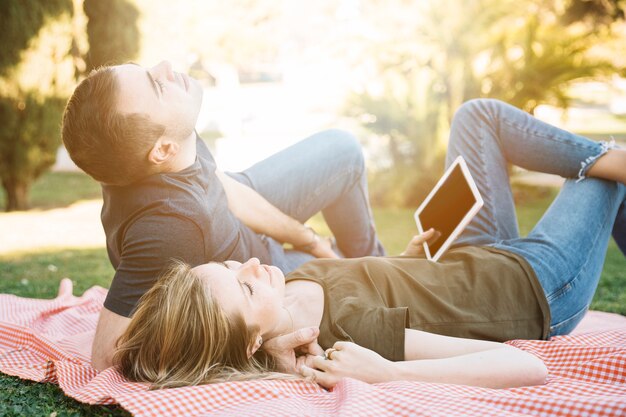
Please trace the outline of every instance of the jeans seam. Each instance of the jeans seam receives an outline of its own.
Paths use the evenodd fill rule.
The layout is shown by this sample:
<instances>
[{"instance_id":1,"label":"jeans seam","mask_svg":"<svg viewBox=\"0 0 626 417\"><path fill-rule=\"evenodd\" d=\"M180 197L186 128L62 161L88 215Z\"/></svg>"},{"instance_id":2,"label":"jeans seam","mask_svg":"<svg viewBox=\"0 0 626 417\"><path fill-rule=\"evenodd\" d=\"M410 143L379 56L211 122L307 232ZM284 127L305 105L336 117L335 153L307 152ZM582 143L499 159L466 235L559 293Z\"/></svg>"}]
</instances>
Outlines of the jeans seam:
<instances>
[{"instance_id":1,"label":"jeans seam","mask_svg":"<svg viewBox=\"0 0 626 417\"><path fill-rule=\"evenodd\" d=\"M487 172L484 148L485 136L484 129L485 131L485 123L481 119L480 134L480 138L479 142L480 146L481 164L481 173L490 190L492 186L490 179L491 178L487 173ZM495 212L497 209L492 197L490 193L484 193L487 194L483 196L483 200L489 199L489 204L492 209L493 210L489 210L490 219L489 220L489 224L493 225L494 229L495 235L496 240L500 239L500 231L495 219L499 218ZM501 148L499 142L497 146Z\"/></svg>"},{"instance_id":2,"label":"jeans seam","mask_svg":"<svg viewBox=\"0 0 626 417\"><path fill-rule=\"evenodd\" d=\"M502 118L502 123L507 125L518 130L523 133L528 134L546 139L555 142L563 142L570 146L574 146L581 149L593 151L595 147L580 143L572 141L567 138L561 138L557 140L554 135L547 135L542 132L528 129L509 120ZM592 142L595 144L597 142Z\"/></svg>"}]
</instances>

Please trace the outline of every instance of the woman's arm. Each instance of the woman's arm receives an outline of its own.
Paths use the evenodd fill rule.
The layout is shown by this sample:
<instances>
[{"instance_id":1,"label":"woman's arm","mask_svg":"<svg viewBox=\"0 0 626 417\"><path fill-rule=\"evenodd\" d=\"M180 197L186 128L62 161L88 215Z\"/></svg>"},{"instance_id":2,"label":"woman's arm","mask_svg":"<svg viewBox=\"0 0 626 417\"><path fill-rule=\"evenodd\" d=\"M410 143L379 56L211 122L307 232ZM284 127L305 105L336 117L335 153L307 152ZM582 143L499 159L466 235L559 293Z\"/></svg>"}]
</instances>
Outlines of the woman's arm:
<instances>
[{"instance_id":1,"label":"woman's arm","mask_svg":"<svg viewBox=\"0 0 626 417\"><path fill-rule=\"evenodd\" d=\"M492 388L507 388L521 386L545 384L547 369L541 360L535 356L511 346L499 343L450 337L406 329L406 339L410 349L406 361L392 362L372 351L349 342L336 342L330 361L319 357L313 358L310 362L315 369L304 366L302 370L303 375L314 379L323 386L329 388L333 386L343 377L351 377L370 383L400 380L411 380L468 385Z\"/></svg>"}]
</instances>

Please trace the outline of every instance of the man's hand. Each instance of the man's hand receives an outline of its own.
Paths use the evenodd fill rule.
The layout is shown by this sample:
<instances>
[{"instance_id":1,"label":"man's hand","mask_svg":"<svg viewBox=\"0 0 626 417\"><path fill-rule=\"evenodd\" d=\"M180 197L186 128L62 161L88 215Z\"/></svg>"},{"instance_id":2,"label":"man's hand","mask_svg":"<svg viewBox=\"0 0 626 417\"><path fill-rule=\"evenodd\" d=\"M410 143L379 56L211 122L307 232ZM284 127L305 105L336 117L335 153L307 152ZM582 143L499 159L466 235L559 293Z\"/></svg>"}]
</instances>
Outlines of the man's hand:
<instances>
[{"instance_id":1,"label":"man's hand","mask_svg":"<svg viewBox=\"0 0 626 417\"><path fill-rule=\"evenodd\" d=\"M325 356L317 356L305 361L305 365L300 365L300 374L328 389L332 388L344 377L351 377L369 383L383 382L393 380L394 376L393 362L384 358L377 353L351 342L340 342L335 343L332 349L328 349Z\"/></svg>"},{"instance_id":2,"label":"man's hand","mask_svg":"<svg viewBox=\"0 0 626 417\"><path fill-rule=\"evenodd\" d=\"M320 238L315 247L310 253L317 258L339 258L339 256L333 251L332 246L332 242L331 238L320 237Z\"/></svg>"},{"instance_id":3,"label":"man's hand","mask_svg":"<svg viewBox=\"0 0 626 417\"><path fill-rule=\"evenodd\" d=\"M333 251L331 238L323 237L319 236L312 227L304 226L304 230L309 237L307 242L303 244L293 246L295 250L308 253L318 258L339 258L339 256Z\"/></svg>"},{"instance_id":4,"label":"man's hand","mask_svg":"<svg viewBox=\"0 0 626 417\"><path fill-rule=\"evenodd\" d=\"M264 342L262 348L265 352L274 357L279 371L285 373L296 374L298 373L296 353L315 355L323 355L323 350L317 343L317 338L319 334L319 328L315 327L303 328L291 333L275 337Z\"/></svg>"},{"instance_id":5,"label":"man's hand","mask_svg":"<svg viewBox=\"0 0 626 417\"><path fill-rule=\"evenodd\" d=\"M281 243L288 243L293 245L295 249L310 253L317 258L324 257L337 258L338 256L332 251L330 243L316 235L314 231L284 213L251 188L239 182L218 170L215 170L216 175L222 184L228 201L228 206L232 213L248 227L257 233L269 236Z\"/></svg>"},{"instance_id":6,"label":"man's hand","mask_svg":"<svg viewBox=\"0 0 626 417\"><path fill-rule=\"evenodd\" d=\"M415 235L408 244L404 252L401 253L402 256L406 256L419 257L424 256L423 242L426 242L430 245L437 241L442 234L432 228L419 235Z\"/></svg>"}]
</instances>

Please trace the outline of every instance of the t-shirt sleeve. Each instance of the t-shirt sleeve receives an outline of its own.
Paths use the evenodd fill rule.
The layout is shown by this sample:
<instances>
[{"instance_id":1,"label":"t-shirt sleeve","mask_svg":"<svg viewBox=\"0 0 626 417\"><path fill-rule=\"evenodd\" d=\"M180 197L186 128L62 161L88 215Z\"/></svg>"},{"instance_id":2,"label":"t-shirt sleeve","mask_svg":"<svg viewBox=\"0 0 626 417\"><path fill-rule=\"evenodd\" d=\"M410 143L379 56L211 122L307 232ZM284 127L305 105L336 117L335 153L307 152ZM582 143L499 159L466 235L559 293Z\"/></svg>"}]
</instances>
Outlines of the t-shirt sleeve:
<instances>
[{"instance_id":1,"label":"t-shirt sleeve","mask_svg":"<svg viewBox=\"0 0 626 417\"><path fill-rule=\"evenodd\" d=\"M117 268L110 288L104 303L105 307L111 311L122 316L129 317L141 296L151 288L160 275L173 259L181 260L193 266L206 262L204 238L199 228L194 222L182 217L162 215L139 220L131 225L125 232L119 264Z\"/></svg>"}]
</instances>

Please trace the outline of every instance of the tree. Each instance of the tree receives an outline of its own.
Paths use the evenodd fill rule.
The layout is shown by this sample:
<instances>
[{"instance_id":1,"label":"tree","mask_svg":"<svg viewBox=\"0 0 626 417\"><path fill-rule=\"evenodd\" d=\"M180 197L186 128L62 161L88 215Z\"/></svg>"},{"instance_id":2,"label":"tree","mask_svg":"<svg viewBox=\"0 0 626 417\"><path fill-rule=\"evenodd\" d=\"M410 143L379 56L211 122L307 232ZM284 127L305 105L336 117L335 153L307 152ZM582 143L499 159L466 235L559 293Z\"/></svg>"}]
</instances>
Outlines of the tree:
<instances>
[{"instance_id":1,"label":"tree","mask_svg":"<svg viewBox=\"0 0 626 417\"><path fill-rule=\"evenodd\" d=\"M599 31L598 21L591 24L582 24L578 20L569 26L562 23L560 8L532 1L527 3L527 17L517 25L513 24L505 31L499 34L488 54L487 63L483 72L475 75L480 88L481 96L499 98L533 114L539 104L550 104L563 108L569 107L571 99L568 95L568 88L574 81L598 79L621 71L610 60L589 54L593 47L606 41L611 37L610 31Z\"/></svg>"},{"instance_id":2,"label":"tree","mask_svg":"<svg viewBox=\"0 0 626 417\"><path fill-rule=\"evenodd\" d=\"M618 0L433 0L418 2L391 0L384 2L370 0L365 2L370 19L362 55L359 60L362 68L375 68L362 93L356 94L349 102L351 116L367 115L364 125L388 143L389 162L381 177L397 181L398 187L387 187L386 180L378 187L375 180L371 188L372 195L377 196L378 188L396 205L416 204L421 198L424 185L437 178L426 178L418 172L433 172L428 168L441 159L442 139L448 136L451 118L459 105L470 98L487 97L502 99L532 113L539 104L545 103L566 107L571 103L566 91L573 81L598 78L621 71L611 61L591 54L593 47L615 37L611 32L611 22L620 19ZM565 12L573 13L577 3L590 3L596 6L577 13L580 18L565 25ZM601 25L592 16L604 16ZM406 198L401 202L396 195ZM387 191L391 188L401 191Z\"/></svg>"},{"instance_id":3,"label":"tree","mask_svg":"<svg viewBox=\"0 0 626 417\"><path fill-rule=\"evenodd\" d=\"M71 21L73 10L72 0L4 0L0 5L0 42L3 46L0 50L0 147L0 180L7 197L6 210L22 210L28 208L28 192L32 182L54 163L57 149L61 141L59 127L64 103L73 83L73 66L69 53L72 44Z\"/></svg>"},{"instance_id":4,"label":"tree","mask_svg":"<svg viewBox=\"0 0 626 417\"><path fill-rule=\"evenodd\" d=\"M626 2L623 0L570 0L567 5L565 11L561 17L562 23L568 25L578 21L585 20L589 23L595 26L600 25L610 25L617 20L623 20L625 16L624 8L626 7Z\"/></svg>"},{"instance_id":5,"label":"tree","mask_svg":"<svg viewBox=\"0 0 626 417\"><path fill-rule=\"evenodd\" d=\"M30 184L54 164L57 150L60 144L59 131L59 121L63 111L65 99L56 97L41 98L36 94L26 93L19 99L8 97L0 97L0 117L5 123L0 131L0 150L2 154L2 167L0 173L3 187L6 193L7 211L28 209L28 197Z\"/></svg>"},{"instance_id":6,"label":"tree","mask_svg":"<svg viewBox=\"0 0 626 417\"><path fill-rule=\"evenodd\" d=\"M87 30L89 50L85 58L87 72L104 65L120 64L135 58L139 50L139 43L140 37L137 22L140 13L135 5L126 0L84 0L83 8L88 19Z\"/></svg>"}]
</instances>

